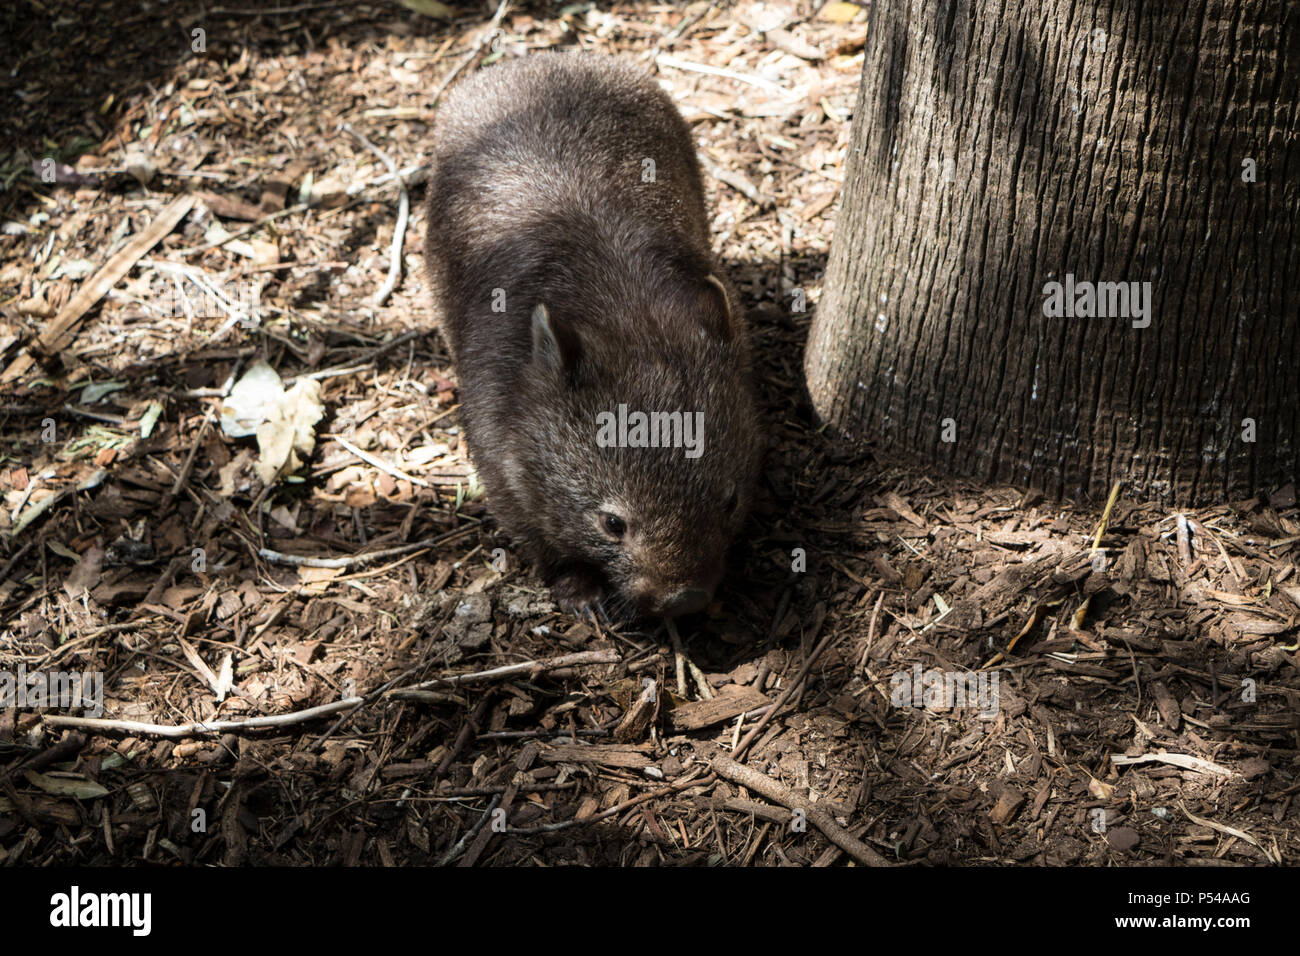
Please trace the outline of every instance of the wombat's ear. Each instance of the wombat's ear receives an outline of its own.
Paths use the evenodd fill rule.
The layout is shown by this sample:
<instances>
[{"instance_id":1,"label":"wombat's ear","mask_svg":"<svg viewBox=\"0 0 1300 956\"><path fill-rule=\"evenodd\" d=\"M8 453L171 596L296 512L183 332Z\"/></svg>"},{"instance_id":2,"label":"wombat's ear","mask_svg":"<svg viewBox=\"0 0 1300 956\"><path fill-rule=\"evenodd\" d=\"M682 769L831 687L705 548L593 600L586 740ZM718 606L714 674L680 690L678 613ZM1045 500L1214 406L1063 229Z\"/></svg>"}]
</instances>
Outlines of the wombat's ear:
<instances>
[{"instance_id":1,"label":"wombat's ear","mask_svg":"<svg viewBox=\"0 0 1300 956\"><path fill-rule=\"evenodd\" d=\"M545 305L539 302L532 312L531 323L533 350L533 360L548 368L563 372L573 372L579 357L579 345L575 334L564 323L552 319Z\"/></svg>"},{"instance_id":2,"label":"wombat's ear","mask_svg":"<svg viewBox=\"0 0 1300 956\"><path fill-rule=\"evenodd\" d=\"M733 332L730 303L726 288L716 275L711 274L707 278L701 297L701 307L706 327L714 334L724 341L728 341L732 338Z\"/></svg>"}]
</instances>

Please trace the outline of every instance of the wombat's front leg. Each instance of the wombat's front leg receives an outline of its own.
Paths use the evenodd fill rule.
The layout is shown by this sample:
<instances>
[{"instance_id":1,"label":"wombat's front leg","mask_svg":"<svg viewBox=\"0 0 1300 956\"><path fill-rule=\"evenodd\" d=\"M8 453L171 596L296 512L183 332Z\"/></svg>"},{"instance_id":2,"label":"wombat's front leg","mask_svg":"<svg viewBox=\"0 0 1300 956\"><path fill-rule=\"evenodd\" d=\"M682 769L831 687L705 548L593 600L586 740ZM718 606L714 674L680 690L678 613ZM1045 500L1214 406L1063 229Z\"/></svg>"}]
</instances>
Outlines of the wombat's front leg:
<instances>
[{"instance_id":1,"label":"wombat's front leg","mask_svg":"<svg viewBox=\"0 0 1300 956\"><path fill-rule=\"evenodd\" d=\"M570 565L561 569L549 585L553 597L562 610L580 617L586 617L595 613L605 595L606 589L603 577L596 570L580 565Z\"/></svg>"}]
</instances>

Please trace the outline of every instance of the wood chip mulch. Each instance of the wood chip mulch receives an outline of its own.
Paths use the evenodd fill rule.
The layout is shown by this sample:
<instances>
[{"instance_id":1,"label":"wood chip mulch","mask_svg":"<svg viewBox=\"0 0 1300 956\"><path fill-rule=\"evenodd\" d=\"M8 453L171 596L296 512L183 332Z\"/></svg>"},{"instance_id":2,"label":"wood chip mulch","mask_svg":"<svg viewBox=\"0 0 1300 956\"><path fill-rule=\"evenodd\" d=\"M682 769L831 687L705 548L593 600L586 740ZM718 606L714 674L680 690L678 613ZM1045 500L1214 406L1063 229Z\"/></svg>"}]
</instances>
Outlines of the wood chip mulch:
<instances>
[{"instance_id":1,"label":"wood chip mulch","mask_svg":"<svg viewBox=\"0 0 1300 956\"><path fill-rule=\"evenodd\" d=\"M450 19L424 18L393 3L317 3L287 13L176 3L141 16L135 4L16 4L0 12L1 96L20 107L4 118L0 214L0 673L101 673L105 720L169 726L278 717L263 729L163 737L140 728L60 725L68 710L0 709L0 863L604 865L1293 864L1299 858L1300 516L1293 486L1185 513L1118 497L1102 525L1104 502L1054 504L1031 491L949 480L830 441L801 394L801 352L824 269L858 78L866 11L851 4L525 5L505 11L495 43L481 42L492 9L461 9ZM435 332L419 262L424 220L419 201L435 93L451 71L490 68L483 61L561 44L624 53L656 66L697 133L710 185L718 246L751 311L770 441L760 501L717 602L678 636L694 668L681 666L668 631L566 618L497 532L458 439L455 374ZM226 437L219 423L222 395L259 357L285 378L318 381L325 413L302 469L267 486L255 474L256 442ZM976 675L996 688L995 706L927 697L928 675ZM380 305L403 183L412 208L395 291ZM179 41L205 31L205 53Z\"/></svg>"}]
</instances>

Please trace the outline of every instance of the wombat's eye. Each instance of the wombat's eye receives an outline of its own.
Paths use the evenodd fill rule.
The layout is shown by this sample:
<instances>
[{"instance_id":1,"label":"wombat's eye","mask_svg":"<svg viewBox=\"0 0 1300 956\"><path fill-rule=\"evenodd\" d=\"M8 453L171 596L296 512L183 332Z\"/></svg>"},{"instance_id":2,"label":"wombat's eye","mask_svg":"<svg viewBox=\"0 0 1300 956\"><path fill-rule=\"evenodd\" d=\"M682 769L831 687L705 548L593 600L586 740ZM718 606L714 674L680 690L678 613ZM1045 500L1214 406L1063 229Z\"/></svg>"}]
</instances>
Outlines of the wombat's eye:
<instances>
[{"instance_id":1,"label":"wombat's eye","mask_svg":"<svg viewBox=\"0 0 1300 956\"><path fill-rule=\"evenodd\" d=\"M626 525L623 519L611 513L604 513L601 518L601 526L605 532L615 539L621 539L626 531Z\"/></svg>"}]
</instances>

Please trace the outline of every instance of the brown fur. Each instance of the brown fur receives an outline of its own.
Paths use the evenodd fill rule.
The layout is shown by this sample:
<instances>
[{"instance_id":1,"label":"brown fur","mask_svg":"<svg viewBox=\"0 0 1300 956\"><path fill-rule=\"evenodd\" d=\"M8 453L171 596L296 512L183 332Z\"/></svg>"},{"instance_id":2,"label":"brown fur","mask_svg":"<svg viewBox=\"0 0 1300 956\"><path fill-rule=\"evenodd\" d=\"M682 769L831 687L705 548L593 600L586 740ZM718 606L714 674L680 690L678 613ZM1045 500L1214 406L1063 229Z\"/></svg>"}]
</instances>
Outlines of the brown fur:
<instances>
[{"instance_id":1,"label":"brown fur","mask_svg":"<svg viewBox=\"0 0 1300 956\"><path fill-rule=\"evenodd\" d=\"M440 317L460 377L461 417L469 447L499 522L541 571L564 607L583 611L610 597L607 610L669 614L698 609L722 576L725 549L746 515L759 459L759 434L750 381L747 330L730 287L717 283L694 141L674 105L652 80L626 61L597 55L546 53L488 68L452 91L437 116L435 164L429 187L427 263ZM620 402L632 410L703 412L704 442L700 458L686 458L681 448L599 447L596 414L615 411ZM626 523L621 539L610 532L607 513ZM643 182L644 160L654 160L654 182ZM504 293L504 311L492 310Z\"/></svg>"}]
</instances>

